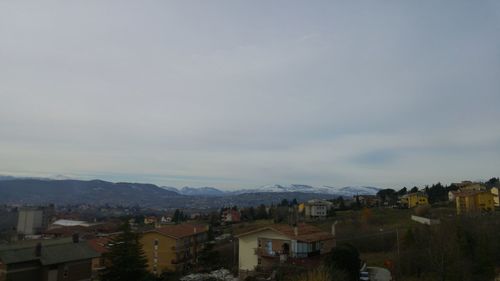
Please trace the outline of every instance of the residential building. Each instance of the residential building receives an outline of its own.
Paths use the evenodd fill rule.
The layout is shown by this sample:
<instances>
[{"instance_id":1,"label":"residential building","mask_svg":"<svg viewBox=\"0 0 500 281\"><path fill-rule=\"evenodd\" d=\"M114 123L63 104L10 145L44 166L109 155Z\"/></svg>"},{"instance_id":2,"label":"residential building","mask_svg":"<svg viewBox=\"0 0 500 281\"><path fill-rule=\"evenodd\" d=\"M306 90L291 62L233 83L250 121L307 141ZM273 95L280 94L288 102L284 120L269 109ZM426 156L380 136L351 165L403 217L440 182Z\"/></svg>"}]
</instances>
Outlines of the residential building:
<instances>
[{"instance_id":1,"label":"residential building","mask_svg":"<svg viewBox=\"0 0 500 281\"><path fill-rule=\"evenodd\" d=\"M420 205L425 205L429 204L428 200L428 196L425 193L421 192L413 192L415 193L411 193L404 195L400 198L400 202L402 206L409 208L413 208Z\"/></svg>"},{"instance_id":2,"label":"residential building","mask_svg":"<svg viewBox=\"0 0 500 281\"><path fill-rule=\"evenodd\" d=\"M162 272L169 271L176 271L186 269L191 265L196 263L199 251L203 249L204 244L207 240L208 227L203 225L182 224L178 225L169 225L144 232L141 238L141 243L147 259L149 271L159 276Z\"/></svg>"},{"instance_id":3,"label":"residential building","mask_svg":"<svg viewBox=\"0 0 500 281\"><path fill-rule=\"evenodd\" d=\"M315 226L302 223L295 226L280 224L276 224L252 230L245 231L237 236L239 243L239 266L240 278L244 279L246 276L250 275L256 270L268 270L274 266L283 263L294 264L313 267L319 265L321 256L330 252L335 245L334 228L332 224L332 233L323 231Z\"/></svg>"},{"instance_id":4,"label":"residential building","mask_svg":"<svg viewBox=\"0 0 500 281\"><path fill-rule=\"evenodd\" d=\"M232 209L227 209L223 210L221 217L221 221L225 223L237 223L241 221L241 216L239 211L231 208Z\"/></svg>"},{"instance_id":5,"label":"residential building","mask_svg":"<svg viewBox=\"0 0 500 281\"><path fill-rule=\"evenodd\" d=\"M110 248L109 249L109 244L113 242L111 237L99 237L86 241L92 249L100 255L92 259L92 274L93 278L97 279L102 271L106 268L105 254L109 252Z\"/></svg>"},{"instance_id":6,"label":"residential building","mask_svg":"<svg viewBox=\"0 0 500 281\"><path fill-rule=\"evenodd\" d=\"M37 241L33 240L10 244L0 246L0 281L90 281L92 272L92 259L99 256L87 243L79 241L78 236L66 239L42 240Z\"/></svg>"},{"instance_id":7,"label":"residential building","mask_svg":"<svg viewBox=\"0 0 500 281\"><path fill-rule=\"evenodd\" d=\"M456 194L456 206L457 214L474 214L486 212L490 212L494 210L494 195L490 192L486 191L474 190L465 190L467 191L462 191Z\"/></svg>"},{"instance_id":8,"label":"residential building","mask_svg":"<svg viewBox=\"0 0 500 281\"><path fill-rule=\"evenodd\" d=\"M17 230L18 234L25 235L32 235L39 234L43 230L47 228L54 213L54 205L50 205L46 207L23 207L18 210L18 215Z\"/></svg>"},{"instance_id":9,"label":"residential building","mask_svg":"<svg viewBox=\"0 0 500 281\"><path fill-rule=\"evenodd\" d=\"M499 192L499 187L492 187L490 191L493 196L494 202L494 206L498 208L500 207Z\"/></svg>"},{"instance_id":10,"label":"residential building","mask_svg":"<svg viewBox=\"0 0 500 281\"><path fill-rule=\"evenodd\" d=\"M166 224L174 223L173 222L173 218L170 216L162 216L160 219L160 223L161 225Z\"/></svg>"},{"instance_id":11,"label":"residential building","mask_svg":"<svg viewBox=\"0 0 500 281\"><path fill-rule=\"evenodd\" d=\"M374 195L359 195L358 198L359 201L362 206L367 207L375 207L380 205L380 199L378 196Z\"/></svg>"},{"instance_id":12,"label":"residential building","mask_svg":"<svg viewBox=\"0 0 500 281\"><path fill-rule=\"evenodd\" d=\"M154 225L156 224L158 220L157 217L153 216L147 216L145 217L144 218L144 224L150 224Z\"/></svg>"},{"instance_id":13,"label":"residential building","mask_svg":"<svg viewBox=\"0 0 500 281\"><path fill-rule=\"evenodd\" d=\"M458 189L453 191L449 191L448 194L449 201L454 202L456 201L456 197L460 192L467 191L486 191L486 187L481 183L476 183L469 181L464 181L460 183L454 183L454 185L458 187Z\"/></svg>"},{"instance_id":14,"label":"residential building","mask_svg":"<svg viewBox=\"0 0 500 281\"><path fill-rule=\"evenodd\" d=\"M314 199L306 202L302 207L299 204L299 212L302 208L305 214L303 215L307 218L325 218L327 215L328 210L332 208L333 204L333 203L330 202L325 200Z\"/></svg>"}]
</instances>

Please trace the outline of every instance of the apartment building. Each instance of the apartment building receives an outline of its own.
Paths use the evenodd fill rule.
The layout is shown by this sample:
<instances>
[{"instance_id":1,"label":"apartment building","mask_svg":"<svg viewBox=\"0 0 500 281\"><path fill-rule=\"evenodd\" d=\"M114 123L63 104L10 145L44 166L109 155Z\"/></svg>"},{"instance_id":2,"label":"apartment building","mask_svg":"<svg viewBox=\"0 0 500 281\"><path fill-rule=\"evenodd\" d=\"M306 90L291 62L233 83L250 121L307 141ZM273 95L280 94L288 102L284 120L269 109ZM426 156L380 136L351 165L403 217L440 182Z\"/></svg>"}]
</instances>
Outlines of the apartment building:
<instances>
[{"instance_id":1,"label":"apartment building","mask_svg":"<svg viewBox=\"0 0 500 281\"><path fill-rule=\"evenodd\" d=\"M425 193L421 192L413 192L415 193L410 193L402 196L400 199L400 204L408 208L413 208L420 205L425 205L429 204L428 200L428 196Z\"/></svg>"},{"instance_id":2,"label":"apartment building","mask_svg":"<svg viewBox=\"0 0 500 281\"><path fill-rule=\"evenodd\" d=\"M92 260L100 255L86 243L79 241L78 237L64 239L23 241L18 243L5 245L0 245L0 281L90 281L92 274Z\"/></svg>"},{"instance_id":3,"label":"apartment building","mask_svg":"<svg viewBox=\"0 0 500 281\"><path fill-rule=\"evenodd\" d=\"M196 263L199 252L203 249L208 237L208 227L203 225L183 224L177 225L169 225L144 232L141 238L141 243L147 259L149 271L159 276L162 272L169 271L175 271L187 269L192 265Z\"/></svg>"},{"instance_id":4,"label":"apartment building","mask_svg":"<svg viewBox=\"0 0 500 281\"><path fill-rule=\"evenodd\" d=\"M25 235L32 235L39 234L43 230L47 228L54 213L54 205L50 205L46 207L23 207L18 210L18 215L17 230L18 234Z\"/></svg>"},{"instance_id":5,"label":"apartment building","mask_svg":"<svg viewBox=\"0 0 500 281\"><path fill-rule=\"evenodd\" d=\"M328 210L329 210L333 207L333 203L330 202L325 200L313 199L314 200L310 200L305 203L299 205L299 212L303 212L304 216L307 218L325 218L327 215Z\"/></svg>"},{"instance_id":6,"label":"apartment building","mask_svg":"<svg viewBox=\"0 0 500 281\"><path fill-rule=\"evenodd\" d=\"M457 214L475 214L479 213L490 212L494 210L494 196L491 192L487 191L479 190L464 190L466 191L461 191L455 194L456 206Z\"/></svg>"}]
</instances>

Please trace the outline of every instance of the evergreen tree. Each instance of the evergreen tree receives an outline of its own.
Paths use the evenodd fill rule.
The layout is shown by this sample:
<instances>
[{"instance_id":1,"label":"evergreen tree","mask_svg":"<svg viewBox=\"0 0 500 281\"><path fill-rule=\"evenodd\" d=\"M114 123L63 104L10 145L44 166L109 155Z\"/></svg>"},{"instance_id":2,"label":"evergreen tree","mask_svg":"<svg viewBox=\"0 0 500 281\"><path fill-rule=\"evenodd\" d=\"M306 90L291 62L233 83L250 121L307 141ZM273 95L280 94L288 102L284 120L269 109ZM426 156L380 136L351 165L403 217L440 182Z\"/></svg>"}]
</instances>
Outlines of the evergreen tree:
<instances>
[{"instance_id":1,"label":"evergreen tree","mask_svg":"<svg viewBox=\"0 0 500 281\"><path fill-rule=\"evenodd\" d=\"M149 280L151 277L147 270L147 260L142 249L142 247L139 241L139 234L132 232L129 223L127 221L122 227L122 232L111 241L111 247L109 252L104 257L109 263L102 276L102 281L136 281Z\"/></svg>"},{"instance_id":2,"label":"evergreen tree","mask_svg":"<svg viewBox=\"0 0 500 281\"><path fill-rule=\"evenodd\" d=\"M178 209L176 209L173 216L173 221L177 224L181 223L183 219L183 215L184 216L182 212Z\"/></svg>"},{"instance_id":3,"label":"evergreen tree","mask_svg":"<svg viewBox=\"0 0 500 281\"><path fill-rule=\"evenodd\" d=\"M408 188L404 187L398 191L397 194L398 196L402 196L406 194L407 194L407 189Z\"/></svg>"},{"instance_id":4,"label":"evergreen tree","mask_svg":"<svg viewBox=\"0 0 500 281\"><path fill-rule=\"evenodd\" d=\"M266 208L267 207L263 204L261 204L257 209L256 214L256 218L259 219L266 219L268 218L268 214Z\"/></svg>"}]
</instances>

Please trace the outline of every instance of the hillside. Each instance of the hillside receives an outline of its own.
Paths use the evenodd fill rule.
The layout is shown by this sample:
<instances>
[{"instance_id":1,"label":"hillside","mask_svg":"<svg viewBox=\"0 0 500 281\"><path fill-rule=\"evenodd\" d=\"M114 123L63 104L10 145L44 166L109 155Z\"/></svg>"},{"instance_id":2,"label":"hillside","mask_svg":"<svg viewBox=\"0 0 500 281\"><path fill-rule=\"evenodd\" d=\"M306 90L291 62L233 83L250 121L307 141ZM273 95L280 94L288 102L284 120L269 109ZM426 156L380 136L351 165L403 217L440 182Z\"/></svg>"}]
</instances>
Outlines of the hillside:
<instances>
[{"instance_id":1,"label":"hillside","mask_svg":"<svg viewBox=\"0 0 500 281\"><path fill-rule=\"evenodd\" d=\"M110 204L152 206L161 205L163 200L168 200L174 197L181 197L177 193L160 188L152 184L124 183L115 183L98 180L85 181L79 180L52 180L30 179L18 179L14 180L6 180L0 181L0 203L23 204L45 204L49 203L64 204L75 204L79 203L100 204Z\"/></svg>"}]
</instances>

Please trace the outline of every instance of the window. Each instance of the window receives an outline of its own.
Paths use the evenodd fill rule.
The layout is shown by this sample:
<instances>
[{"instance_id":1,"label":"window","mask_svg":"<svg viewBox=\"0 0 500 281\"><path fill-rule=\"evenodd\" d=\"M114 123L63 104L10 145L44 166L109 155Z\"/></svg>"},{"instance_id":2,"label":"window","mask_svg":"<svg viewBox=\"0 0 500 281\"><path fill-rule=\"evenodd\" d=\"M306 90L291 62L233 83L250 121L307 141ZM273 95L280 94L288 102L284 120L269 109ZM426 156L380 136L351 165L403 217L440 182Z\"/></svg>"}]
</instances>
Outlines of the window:
<instances>
[{"instance_id":1,"label":"window","mask_svg":"<svg viewBox=\"0 0 500 281\"><path fill-rule=\"evenodd\" d=\"M155 239L154 241L154 245L157 246L158 246L159 242L158 239Z\"/></svg>"}]
</instances>

